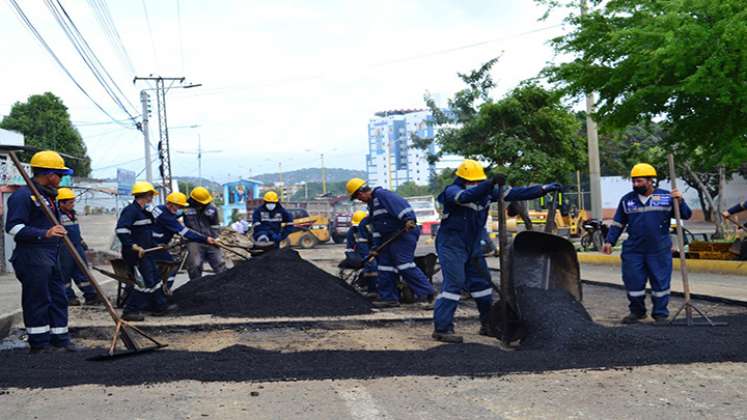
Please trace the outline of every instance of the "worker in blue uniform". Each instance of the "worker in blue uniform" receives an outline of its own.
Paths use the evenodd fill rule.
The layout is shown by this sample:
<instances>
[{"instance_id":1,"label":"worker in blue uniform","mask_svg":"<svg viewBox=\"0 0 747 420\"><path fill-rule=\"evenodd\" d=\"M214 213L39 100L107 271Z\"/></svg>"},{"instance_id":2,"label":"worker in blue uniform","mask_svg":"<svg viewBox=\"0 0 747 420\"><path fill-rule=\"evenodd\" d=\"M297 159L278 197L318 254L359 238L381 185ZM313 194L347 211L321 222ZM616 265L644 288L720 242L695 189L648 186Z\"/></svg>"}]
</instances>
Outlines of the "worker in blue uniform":
<instances>
[{"instance_id":1,"label":"worker in blue uniform","mask_svg":"<svg viewBox=\"0 0 747 420\"><path fill-rule=\"evenodd\" d=\"M365 211L359 210L353 214L351 221L351 227L348 231L346 237L346 246L345 253L347 258L365 260L369 257L370 247L372 240L371 233L368 228L369 220ZM376 282L378 274L376 259L373 258L369 261L364 263L362 274L367 286L367 297L372 298L377 297L377 289Z\"/></svg>"},{"instance_id":2,"label":"worker in blue uniform","mask_svg":"<svg viewBox=\"0 0 747 420\"><path fill-rule=\"evenodd\" d=\"M51 351L56 348L71 351L79 351L70 339L68 331L68 303L63 280L58 267L58 252L61 245L61 238L68 233L62 225L53 225L46 217L39 203L28 186L23 186L8 197L5 231L14 238L15 247L10 260L16 275L22 286L22 306L24 323L31 353L41 353ZM57 190L62 176L72 174L72 170L66 167L63 158L55 151L43 151L34 154L30 162L33 175L33 182L54 214L59 217L59 211L56 200Z\"/></svg>"},{"instance_id":3,"label":"worker in blue uniform","mask_svg":"<svg viewBox=\"0 0 747 420\"><path fill-rule=\"evenodd\" d=\"M747 210L747 200L743 201L745 202L739 203L737 204L724 211L723 211L722 215L724 218L728 218L733 215Z\"/></svg>"},{"instance_id":4,"label":"worker in blue uniform","mask_svg":"<svg viewBox=\"0 0 747 420\"><path fill-rule=\"evenodd\" d=\"M73 288L73 282L83 294L86 305L96 305L102 303L97 294L94 288L90 283L88 277L82 272L65 246L61 246L59 254L59 270L63 278L65 284L68 301L69 306L80 306L81 302L77 297ZM70 188L59 188L57 195L57 199L60 212L60 223L65 227L68 236L83 260L87 265L86 254L87 246L82 237L76 213L74 208L75 204L75 193Z\"/></svg>"},{"instance_id":5,"label":"worker in blue uniform","mask_svg":"<svg viewBox=\"0 0 747 420\"><path fill-rule=\"evenodd\" d=\"M255 209L252 215L253 229L252 237L255 242L260 245L267 244L273 244L275 248L280 248L280 242L286 238L292 231L293 216L281 205L278 195L273 191L269 191L263 197L264 203L259 207Z\"/></svg>"},{"instance_id":6,"label":"worker in blue uniform","mask_svg":"<svg viewBox=\"0 0 747 420\"><path fill-rule=\"evenodd\" d=\"M645 299L647 280L651 283L652 316L657 324L667 323L669 314L667 306L669 301L672 269L672 243L670 235L670 226L674 211L675 198L679 200L682 219L689 219L692 214L691 210L682 198L682 193L676 190L669 191L655 187L656 169L647 163L639 163L632 168L631 173L633 191L624 195L620 201L602 251L611 255L613 247L626 228L629 237L623 242L622 259L622 276L627 292L630 313L621 321L627 324L637 323L647 318Z\"/></svg>"},{"instance_id":7,"label":"worker in blue uniform","mask_svg":"<svg viewBox=\"0 0 747 420\"><path fill-rule=\"evenodd\" d=\"M148 207L158 193L148 181L138 181L133 184L131 192L134 197L133 202L124 207L117 222L115 232L122 245L121 249L122 257L130 267L134 276L140 280L129 292L123 312L122 318L128 321L144 321L144 311L150 311L155 315L162 315L176 309L176 305L169 305L165 298L159 273L154 259L151 253L145 252L156 246L153 235L154 225L154 218Z\"/></svg>"},{"instance_id":8,"label":"worker in blue uniform","mask_svg":"<svg viewBox=\"0 0 747 420\"><path fill-rule=\"evenodd\" d=\"M370 188L364 180L359 178L353 178L347 182L346 189L351 198L360 200L368 205L370 223L372 227L372 237L376 246L399 234L398 238L394 240L380 251L377 256L378 270L378 281L377 288L380 300L373 302L377 307L392 307L399 306L399 292L396 286L397 275L400 275L419 302L430 302L433 298L435 291L425 275L417 266L414 261L414 256L420 232L418 227L415 213L413 209L405 199L393 192L380 187Z\"/></svg>"},{"instance_id":9,"label":"worker in blue uniform","mask_svg":"<svg viewBox=\"0 0 747 420\"><path fill-rule=\"evenodd\" d=\"M499 173L488 180L481 163L468 159L460 164L455 173L456 179L438 196L438 200L443 206L443 213L436 241L436 247L443 275L442 289L436 300L434 311L434 331L432 336L435 340L452 343L459 343L463 341L463 337L454 333L453 318L463 291L469 292L477 305L481 322L480 335L490 335L488 320L492 299L492 287L482 243L485 239L485 229L490 203L501 199L496 185L505 185L505 176ZM554 183L541 186L505 188L503 201L517 201L534 199L561 188L560 184Z\"/></svg>"},{"instance_id":10,"label":"worker in blue uniform","mask_svg":"<svg viewBox=\"0 0 747 420\"><path fill-rule=\"evenodd\" d=\"M187 241L211 245L215 244L214 238L202 234L185 226L177 219L183 215L184 208L188 207L187 197L184 193L178 192L172 192L166 198L166 204L157 206L151 211L154 218L153 239L156 245L165 247L161 250L154 251L150 257L157 262L162 261L168 263L174 262L173 255L165 248L171 241L174 235L178 235L186 239ZM169 296L173 285L174 279L178 271L178 267L173 267L168 273L166 286L163 291Z\"/></svg>"}]
</instances>

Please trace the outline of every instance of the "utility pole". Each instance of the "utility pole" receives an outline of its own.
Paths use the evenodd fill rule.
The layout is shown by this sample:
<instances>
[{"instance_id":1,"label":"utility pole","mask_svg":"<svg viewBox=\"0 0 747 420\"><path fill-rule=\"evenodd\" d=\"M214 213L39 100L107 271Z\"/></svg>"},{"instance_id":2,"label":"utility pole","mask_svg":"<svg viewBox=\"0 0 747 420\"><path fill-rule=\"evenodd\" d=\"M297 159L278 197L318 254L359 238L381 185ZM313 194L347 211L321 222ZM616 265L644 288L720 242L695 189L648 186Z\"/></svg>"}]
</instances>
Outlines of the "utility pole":
<instances>
[{"instance_id":1,"label":"utility pole","mask_svg":"<svg viewBox=\"0 0 747 420\"><path fill-rule=\"evenodd\" d=\"M603 212L602 206L601 187L601 175L598 140L598 128L596 123L591 116L594 111L594 93L589 91L586 95L586 106L587 142L590 178L591 205L592 218L601 220ZM587 4L586 0L581 0L581 14L584 15L587 11Z\"/></svg>"},{"instance_id":2,"label":"utility pole","mask_svg":"<svg viewBox=\"0 0 747 420\"><path fill-rule=\"evenodd\" d=\"M321 171L322 193L323 195L327 193L326 176L326 172L324 162L324 153L321 153Z\"/></svg>"},{"instance_id":3,"label":"utility pole","mask_svg":"<svg viewBox=\"0 0 747 420\"><path fill-rule=\"evenodd\" d=\"M140 80L153 81L157 84L155 88L156 93L158 117L159 129L159 139L157 147L160 163L159 170L162 180L162 187L167 195L172 191L172 177L169 140L166 106L166 93L176 82L183 83L186 77L173 77L149 76L147 77L134 77L133 84ZM188 88L201 86L201 84L194 84L180 87ZM170 82L168 87L164 86L166 81Z\"/></svg>"},{"instance_id":4,"label":"utility pole","mask_svg":"<svg viewBox=\"0 0 747 420\"><path fill-rule=\"evenodd\" d=\"M140 96L142 107L142 121L141 130L143 134L144 142L145 173L147 182L153 183L152 169L151 148L149 134L150 99L146 90L141 90Z\"/></svg>"}]
</instances>

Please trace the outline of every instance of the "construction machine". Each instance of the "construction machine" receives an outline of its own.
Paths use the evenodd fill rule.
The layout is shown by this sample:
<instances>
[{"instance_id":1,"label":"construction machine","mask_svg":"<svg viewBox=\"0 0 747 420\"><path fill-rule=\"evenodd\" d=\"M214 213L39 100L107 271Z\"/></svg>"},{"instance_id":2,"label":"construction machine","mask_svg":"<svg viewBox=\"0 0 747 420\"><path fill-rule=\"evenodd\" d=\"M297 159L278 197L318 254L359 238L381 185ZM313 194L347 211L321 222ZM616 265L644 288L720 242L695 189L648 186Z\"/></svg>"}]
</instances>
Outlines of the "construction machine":
<instances>
[{"instance_id":1,"label":"construction machine","mask_svg":"<svg viewBox=\"0 0 747 420\"><path fill-rule=\"evenodd\" d=\"M329 222L328 217L323 215L310 215L305 209L297 208L295 209L287 209L293 216L293 222L294 232L290 233L285 240L291 247L299 247L305 249L310 249L321 243L330 241Z\"/></svg>"}]
</instances>

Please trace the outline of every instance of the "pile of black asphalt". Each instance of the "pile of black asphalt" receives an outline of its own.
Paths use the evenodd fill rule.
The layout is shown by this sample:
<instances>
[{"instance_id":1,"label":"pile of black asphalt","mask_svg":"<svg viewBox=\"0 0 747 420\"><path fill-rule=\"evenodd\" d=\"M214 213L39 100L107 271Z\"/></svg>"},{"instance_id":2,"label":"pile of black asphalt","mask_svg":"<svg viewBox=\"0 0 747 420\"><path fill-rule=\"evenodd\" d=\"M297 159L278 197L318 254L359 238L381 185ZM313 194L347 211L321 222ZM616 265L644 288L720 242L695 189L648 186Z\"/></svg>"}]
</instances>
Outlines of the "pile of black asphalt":
<instances>
[{"instance_id":1,"label":"pile of black asphalt","mask_svg":"<svg viewBox=\"0 0 747 420\"><path fill-rule=\"evenodd\" d=\"M370 302L342 280L325 272L306 260L302 259L296 251L289 249L270 251L267 255L253 258L217 275L209 275L190 282L174 291L173 300L179 307L177 314L182 315L207 314L226 317L310 317L355 315L371 313L372 306Z\"/></svg>"},{"instance_id":2,"label":"pile of black asphalt","mask_svg":"<svg viewBox=\"0 0 747 420\"><path fill-rule=\"evenodd\" d=\"M698 363L747 362L747 308L694 301L716 320L729 322L725 327L696 327L643 325L627 326L604 326L593 322L591 318L608 320L626 312L624 292L600 286L587 286L584 291L584 306L559 291L520 291L518 300L530 329L528 337L517 351L503 351L497 344L468 335L466 344L438 344L423 350L387 350L383 343L381 349L369 350L330 349L297 351L267 350L251 346L251 331L245 335L250 339L213 352L163 349L155 352L107 362L86 361L87 357L103 354L104 348L89 349L82 353L57 353L30 355L24 350L0 352L0 388L50 388L82 384L131 385L189 380L206 381L284 381L338 379L360 379L399 376L483 377L522 372L541 372L568 369L611 369L650 365L679 365ZM426 321L418 325L390 325L427 338L431 327ZM458 322L458 332L474 334L479 324L473 320ZM180 330L179 334L211 334L205 328L193 331ZM177 333L155 329L150 332L166 336ZM676 308L682 300L673 299L672 307Z\"/></svg>"}]
</instances>

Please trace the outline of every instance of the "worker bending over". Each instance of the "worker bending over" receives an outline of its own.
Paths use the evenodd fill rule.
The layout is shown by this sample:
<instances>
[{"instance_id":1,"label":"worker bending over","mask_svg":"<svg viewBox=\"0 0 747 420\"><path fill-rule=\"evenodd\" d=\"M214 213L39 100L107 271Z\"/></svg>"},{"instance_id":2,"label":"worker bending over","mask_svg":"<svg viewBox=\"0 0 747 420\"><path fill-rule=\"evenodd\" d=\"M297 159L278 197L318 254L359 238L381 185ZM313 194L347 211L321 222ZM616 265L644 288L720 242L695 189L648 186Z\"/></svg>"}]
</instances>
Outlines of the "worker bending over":
<instances>
[{"instance_id":1,"label":"worker bending over","mask_svg":"<svg viewBox=\"0 0 747 420\"><path fill-rule=\"evenodd\" d=\"M68 332L68 304L64 282L58 268L58 251L61 245L61 238L67 233L63 225L53 225L46 217L39 203L28 186L22 186L8 198L5 231L15 239L15 247L10 261L22 288L22 306L24 323L31 353L42 353L58 348L74 351L79 349L70 340ZM33 155L30 163L33 176L33 182L54 214L59 218L59 209L56 202L57 190L62 176L72 174L72 170L66 167L63 158L55 151L42 151Z\"/></svg>"},{"instance_id":2,"label":"worker bending over","mask_svg":"<svg viewBox=\"0 0 747 420\"><path fill-rule=\"evenodd\" d=\"M220 226L217 209L213 203L213 197L205 187L197 186L191 192L188 201L188 207L184 209L184 222L185 226L205 237L218 238ZM188 269L189 279L193 280L201 277L204 261L208 262L214 273L221 273L227 269L220 249L195 241L187 243L188 255Z\"/></svg>"},{"instance_id":3,"label":"worker bending over","mask_svg":"<svg viewBox=\"0 0 747 420\"><path fill-rule=\"evenodd\" d=\"M496 185L505 185L505 175L497 174L488 181L483 168L479 162L467 159L459 165L455 173L456 179L438 196L438 200L443 206L443 213L439 230L436 239L436 247L443 275L442 289L436 300L434 311L434 331L432 335L435 340L453 343L459 343L463 341L462 337L454 333L453 318L463 291L469 292L477 304L481 325L479 335L489 335L488 321L492 300L492 286L490 276L481 243L485 238L485 226L491 202L501 199ZM549 192L562 189L558 183L541 186L506 188L503 192L503 200L514 201L535 199Z\"/></svg>"},{"instance_id":4,"label":"worker bending over","mask_svg":"<svg viewBox=\"0 0 747 420\"><path fill-rule=\"evenodd\" d=\"M372 240L371 233L368 228L369 220L365 211L359 210L354 213L351 220L352 227L347 231L345 253L347 258L352 259L359 259L364 261L369 257L370 247ZM367 296L371 298L376 297L377 287L376 283L378 275L375 257L370 260L364 263L362 274L367 284Z\"/></svg>"},{"instance_id":5,"label":"worker bending over","mask_svg":"<svg viewBox=\"0 0 747 420\"><path fill-rule=\"evenodd\" d=\"M379 307L391 307L399 305L399 294L396 286L397 274L401 275L403 279L413 292L417 301L428 302L433 298L434 289L424 274L417 266L414 261L414 256L419 234L415 212L406 200L394 192L378 187L371 189L363 179L353 178L347 182L346 188L351 198L367 203L370 222L373 229L372 237L376 246L399 234L398 238L382 249L377 256L378 264L378 288L379 300L374 304Z\"/></svg>"},{"instance_id":6,"label":"worker bending over","mask_svg":"<svg viewBox=\"0 0 747 420\"><path fill-rule=\"evenodd\" d=\"M59 259L59 269L65 285L69 306L80 306L81 303L76 296L72 285L73 281L83 294L86 305L94 305L102 303L97 294L94 288L90 283L88 277L80 270L72 256L65 246L60 246ZM75 194L70 188L59 188L57 197L60 213L59 221L64 227L69 238L75 247L78 253L83 260L87 265L86 254L87 246L82 237L76 213L74 208L75 204Z\"/></svg>"},{"instance_id":7,"label":"worker bending over","mask_svg":"<svg viewBox=\"0 0 747 420\"><path fill-rule=\"evenodd\" d=\"M293 218L291 214L280 204L278 196L274 191L268 191L263 198L264 203L259 207L255 209L252 216L253 226L253 240L260 245L273 243L276 249L280 247L280 242L286 238L291 233Z\"/></svg>"},{"instance_id":8,"label":"worker bending over","mask_svg":"<svg viewBox=\"0 0 747 420\"><path fill-rule=\"evenodd\" d=\"M180 192L172 192L166 198L166 204L156 206L152 211L154 219L153 236L155 245L164 247L163 249L152 252L152 258L157 262L173 263L173 257L166 247L171 241L174 235L178 235L193 243L209 245L214 245L215 241L212 237L203 235L183 225L178 219L183 214L183 210L189 205L185 194ZM167 283L164 291L169 296L173 285L174 279L178 271L178 267L172 267L169 271L167 278Z\"/></svg>"},{"instance_id":9,"label":"worker bending over","mask_svg":"<svg viewBox=\"0 0 747 420\"><path fill-rule=\"evenodd\" d=\"M155 247L154 234L154 217L147 207L158 193L148 181L138 181L133 184L131 192L134 198L132 203L124 207L117 222L115 232L122 245L121 249L122 257L129 266L134 276L142 280L143 286L135 284L129 291L122 317L128 321L144 321L144 311L150 311L155 315L162 315L175 308L168 305L163 290L159 272L152 254L145 251Z\"/></svg>"},{"instance_id":10,"label":"worker bending over","mask_svg":"<svg viewBox=\"0 0 747 420\"><path fill-rule=\"evenodd\" d=\"M678 190L669 191L655 188L654 180L657 176L655 168L647 163L639 163L632 168L631 174L633 191L623 196L620 201L603 248L604 253L609 254L622 233L627 227L628 239L623 242L622 258L622 276L627 292L630 313L621 322L628 324L637 323L647 317L645 303L646 286L647 280L651 282L653 310L652 315L656 323L666 323L669 315L667 306L669 301L672 269L672 244L670 234L671 219L674 214L674 199L679 199L681 218L687 220L693 214Z\"/></svg>"}]
</instances>

